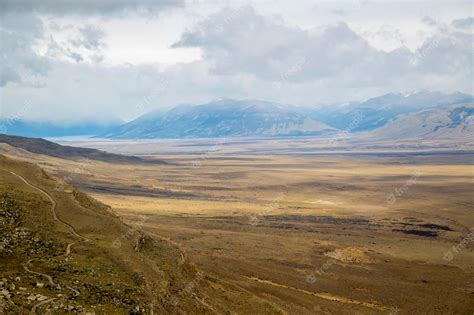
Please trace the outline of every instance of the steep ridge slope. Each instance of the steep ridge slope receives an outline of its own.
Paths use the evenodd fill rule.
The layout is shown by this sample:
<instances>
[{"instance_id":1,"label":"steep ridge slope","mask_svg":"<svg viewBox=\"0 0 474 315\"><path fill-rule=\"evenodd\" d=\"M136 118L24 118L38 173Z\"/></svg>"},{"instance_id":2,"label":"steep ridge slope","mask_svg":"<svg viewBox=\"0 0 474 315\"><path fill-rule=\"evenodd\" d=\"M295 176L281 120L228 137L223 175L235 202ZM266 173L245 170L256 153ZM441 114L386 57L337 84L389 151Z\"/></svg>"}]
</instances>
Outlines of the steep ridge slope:
<instances>
[{"instance_id":1,"label":"steep ridge slope","mask_svg":"<svg viewBox=\"0 0 474 315\"><path fill-rule=\"evenodd\" d=\"M94 149L59 145L59 144L39 138L31 138L15 136L0 134L0 143L4 143L14 147L22 149L35 154L42 154L60 158L71 159L87 158L88 159L116 163L164 163L163 161L153 160L147 160L137 157L110 153Z\"/></svg>"}]
</instances>

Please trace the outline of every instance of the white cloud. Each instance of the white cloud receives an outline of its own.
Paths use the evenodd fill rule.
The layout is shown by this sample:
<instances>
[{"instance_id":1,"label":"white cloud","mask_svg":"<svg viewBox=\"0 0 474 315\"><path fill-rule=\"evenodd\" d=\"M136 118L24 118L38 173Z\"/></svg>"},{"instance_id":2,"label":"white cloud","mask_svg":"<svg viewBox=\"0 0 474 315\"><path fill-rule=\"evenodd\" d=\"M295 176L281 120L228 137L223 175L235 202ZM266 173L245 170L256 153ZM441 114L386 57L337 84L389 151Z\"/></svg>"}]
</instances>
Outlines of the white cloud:
<instances>
[{"instance_id":1,"label":"white cloud","mask_svg":"<svg viewBox=\"0 0 474 315\"><path fill-rule=\"evenodd\" d=\"M376 52L365 40L355 33L344 23L340 23L323 27L317 30L309 31L285 25L280 19L273 17L266 17L259 14L251 7L246 7L238 10L227 9L212 15L191 31L185 32L180 40L172 47L197 47L202 48L204 59L212 65L211 71L216 74L227 74L244 73L253 74L268 80L304 80L321 78L339 72Z\"/></svg>"},{"instance_id":2,"label":"white cloud","mask_svg":"<svg viewBox=\"0 0 474 315\"><path fill-rule=\"evenodd\" d=\"M386 84L394 80L426 74L451 75L455 72L464 73L464 80L468 82L472 75L472 48L473 40L471 34L440 27L438 31L424 42L418 50L412 52L400 43L399 48L387 52L376 49L344 23L325 26L309 31L285 25L280 19L262 16L250 7L237 10L227 9L212 15L191 30L184 33L180 41L174 47L198 47L202 49L205 60L210 63L212 73L219 75L230 75L242 73L252 74L263 79L277 81L306 81L327 79L332 81L351 82L355 86ZM387 28L383 33L397 35L396 29Z\"/></svg>"}]
</instances>

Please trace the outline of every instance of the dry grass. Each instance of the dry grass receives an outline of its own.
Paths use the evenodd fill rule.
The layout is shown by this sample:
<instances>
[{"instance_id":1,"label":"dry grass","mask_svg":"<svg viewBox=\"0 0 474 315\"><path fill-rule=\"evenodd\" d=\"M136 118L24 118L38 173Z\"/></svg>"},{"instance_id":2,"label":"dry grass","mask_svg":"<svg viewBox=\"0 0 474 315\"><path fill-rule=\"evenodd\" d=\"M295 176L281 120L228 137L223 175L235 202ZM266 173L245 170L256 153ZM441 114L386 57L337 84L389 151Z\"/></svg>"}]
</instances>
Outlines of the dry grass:
<instances>
[{"instance_id":1,"label":"dry grass","mask_svg":"<svg viewBox=\"0 0 474 315\"><path fill-rule=\"evenodd\" d=\"M59 176L69 175L74 183L117 211L126 222L139 224L144 230L170 238L183 246L194 263L217 281L216 288L226 282L225 289L235 288L250 293L256 301L264 301L276 309L291 313L311 314L329 311L333 313L387 313L393 306L403 313L466 313L474 308L472 279L474 271L474 257L472 241L449 261L443 258L445 253L467 236L470 228L474 226L472 188L472 154L458 154L398 155L406 148L398 147L391 151L358 146L357 151L371 154L355 156L338 153L317 155L317 144L305 140L300 143L255 141L225 146L218 151L208 154L213 148L212 143L198 142L199 147L169 143L129 143L125 146L114 143L97 143L88 145L127 153L160 154L168 161L169 165L125 165L90 162L79 163L49 158L28 156ZM432 231L437 237L407 234L411 231ZM384 308L369 307L369 302ZM392 193L397 199L389 201Z\"/></svg>"}]
</instances>

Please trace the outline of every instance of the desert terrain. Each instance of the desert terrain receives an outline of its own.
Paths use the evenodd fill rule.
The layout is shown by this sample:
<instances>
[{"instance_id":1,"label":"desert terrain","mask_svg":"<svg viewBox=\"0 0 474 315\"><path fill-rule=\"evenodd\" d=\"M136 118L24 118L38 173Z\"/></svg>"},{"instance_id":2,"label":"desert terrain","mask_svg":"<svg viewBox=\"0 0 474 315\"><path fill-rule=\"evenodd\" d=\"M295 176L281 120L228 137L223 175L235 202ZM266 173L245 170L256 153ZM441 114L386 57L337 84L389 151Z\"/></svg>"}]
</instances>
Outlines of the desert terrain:
<instances>
[{"instance_id":1,"label":"desert terrain","mask_svg":"<svg viewBox=\"0 0 474 315\"><path fill-rule=\"evenodd\" d=\"M160 164L110 163L85 159L73 161L30 154L3 146L3 154L35 162L47 171L78 187L112 208L129 224L150 233L166 238L182 247L196 267L213 278L272 306L271 312L309 314L471 314L474 307L473 200L472 196L473 154L468 145L443 148L439 143L419 145L383 143L375 147L368 147L361 142L354 144L342 141L336 145L310 139L244 140L235 139L186 141L95 141L66 143L84 147L100 148L115 153L135 154L145 159L159 159Z\"/></svg>"}]
</instances>

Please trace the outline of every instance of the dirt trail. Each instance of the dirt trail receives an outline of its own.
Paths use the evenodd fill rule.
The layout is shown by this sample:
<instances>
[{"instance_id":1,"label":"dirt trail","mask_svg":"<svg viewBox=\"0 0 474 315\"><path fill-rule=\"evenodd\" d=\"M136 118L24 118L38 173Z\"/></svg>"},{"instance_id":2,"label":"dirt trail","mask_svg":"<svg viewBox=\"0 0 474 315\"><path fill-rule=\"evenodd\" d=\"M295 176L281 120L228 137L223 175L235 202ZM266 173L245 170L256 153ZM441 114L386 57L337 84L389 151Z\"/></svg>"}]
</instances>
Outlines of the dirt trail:
<instances>
[{"instance_id":1,"label":"dirt trail","mask_svg":"<svg viewBox=\"0 0 474 315\"><path fill-rule=\"evenodd\" d=\"M24 267L25 271L32 274L39 275L47 279L51 286L55 287L60 289L60 285L54 282L53 278L50 275L34 271L30 270L28 267L29 263L30 264L32 260L31 258L23 267Z\"/></svg>"},{"instance_id":2,"label":"dirt trail","mask_svg":"<svg viewBox=\"0 0 474 315\"><path fill-rule=\"evenodd\" d=\"M23 177L22 176L10 171L10 173L14 175L20 179L27 185L32 188L37 190L47 197L51 203L51 210L53 217L54 220L59 222L68 228L73 235L80 239L84 241L89 241L89 239L83 236L78 233L77 232L73 226L59 218L58 217L55 210L57 204L55 200L53 199L51 195L42 189L34 185L29 182Z\"/></svg>"},{"instance_id":3,"label":"dirt trail","mask_svg":"<svg viewBox=\"0 0 474 315\"><path fill-rule=\"evenodd\" d=\"M23 177L11 171L8 171L13 175L17 177L23 181L26 185L38 191L48 198L51 203L51 207L50 209L54 220L62 224L68 228L71 234L83 241L87 242L89 239L81 235L77 232L73 226L57 217L56 210L57 203L56 202L51 195L42 189L34 185L29 182ZM50 275L43 273L33 271L28 268L28 266L32 260L29 260L24 266L25 271L32 274L39 275L48 279L49 283L54 287L61 289L60 285L55 283ZM52 298L47 300L40 302L34 305L29 314L36 314L37 308L41 306L53 301L57 298ZM69 243L66 248L65 256L69 256L71 252L71 247L76 243ZM79 291L68 286L67 288L74 292L76 297L80 295Z\"/></svg>"},{"instance_id":4,"label":"dirt trail","mask_svg":"<svg viewBox=\"0 0 474 315\"><path fill-rule=\"evenodd\" d=\"M276 283L269 280L265 280L254 277L245 277L254 281L281 288L289 289L310 295L311 295L328 300L344 303L360 305L374 309L383 310L388 310L389 308L385 306L379 304L359 301L344 297L333 295L329 293L323 292L317 293L319 292L314 292L285 285Z\"/></svg>"},{"instance_id":5,"label":"dirt trail","mask_svg":"<svg viewBox=\"0 0 474 315\"><path fill-rule=\"evenodd\" d=\"M71 252L71 247L76 243L69 243L66 248L65 256L68 257Z\"/></svg>"},{"instance_id":6,"label":"dirt trail","mask_svg":"<svg viewBox=\"0 0 474 315\"><path fill-rule=\"evenodd\" d=\"M40 302L33 306L33 307L30 312L31 315L37 314L36 313L37 308L44 304L50 303L51 302L57 299L55 298L50 298L52 299L48 299Z\"/></svg>"}]
</instances>

